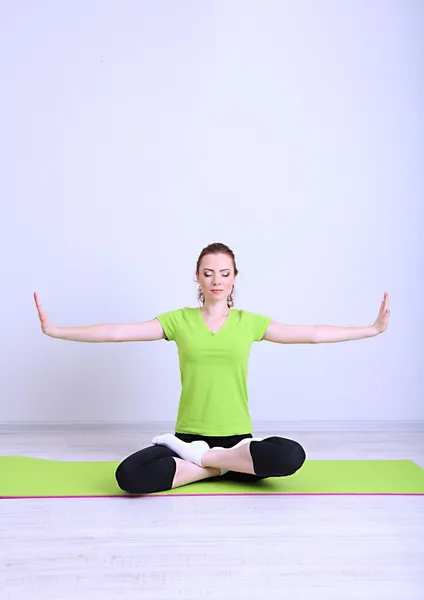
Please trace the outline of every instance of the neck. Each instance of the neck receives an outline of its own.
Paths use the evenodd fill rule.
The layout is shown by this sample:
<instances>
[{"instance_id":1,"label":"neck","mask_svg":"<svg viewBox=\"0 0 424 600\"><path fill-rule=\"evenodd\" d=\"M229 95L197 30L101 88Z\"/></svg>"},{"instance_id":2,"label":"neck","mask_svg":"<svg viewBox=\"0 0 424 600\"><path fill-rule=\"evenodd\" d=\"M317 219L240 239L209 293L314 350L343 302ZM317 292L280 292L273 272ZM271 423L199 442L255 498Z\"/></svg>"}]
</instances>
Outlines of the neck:
<instances>
[{"instance_id":1,"label":"neck","mask_svg":"<svg viewBox=\"0 0 424 600\"><path fill-rule=\"evenodd\" d=\"M213 303L213 304L205 302L205 303L201 309L202 313L211 317L218 318L222 318L228 316L229 312L230 312L230 308L228 307L226 302Z\"/></svg>"}]
</instances>

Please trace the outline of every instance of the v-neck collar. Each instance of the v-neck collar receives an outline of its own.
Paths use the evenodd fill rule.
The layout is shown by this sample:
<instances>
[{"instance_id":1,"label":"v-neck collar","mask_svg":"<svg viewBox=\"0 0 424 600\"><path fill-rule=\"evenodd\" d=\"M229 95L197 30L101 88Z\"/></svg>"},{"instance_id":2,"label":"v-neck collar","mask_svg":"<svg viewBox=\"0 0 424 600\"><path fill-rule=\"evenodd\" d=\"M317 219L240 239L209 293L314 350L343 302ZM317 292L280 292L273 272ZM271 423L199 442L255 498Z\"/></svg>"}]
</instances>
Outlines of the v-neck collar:
<instances>
[{"instance_id":1,"label":"v-neck collar","mask_svg":"<svg viewBox=\"0 0 424 600\"><path fill-rule=\"evenodd\" d=\"M198 311L199 315L204 327L209 334L215 336L222 332L222 331L227 325L230 319L231 315L231 309L229 309L229 313L225 321L219 330L215 332L211 331L211 330L208 326L203 316L203 314L200 307L199 306Z\"/></svg>"}]
</instances>

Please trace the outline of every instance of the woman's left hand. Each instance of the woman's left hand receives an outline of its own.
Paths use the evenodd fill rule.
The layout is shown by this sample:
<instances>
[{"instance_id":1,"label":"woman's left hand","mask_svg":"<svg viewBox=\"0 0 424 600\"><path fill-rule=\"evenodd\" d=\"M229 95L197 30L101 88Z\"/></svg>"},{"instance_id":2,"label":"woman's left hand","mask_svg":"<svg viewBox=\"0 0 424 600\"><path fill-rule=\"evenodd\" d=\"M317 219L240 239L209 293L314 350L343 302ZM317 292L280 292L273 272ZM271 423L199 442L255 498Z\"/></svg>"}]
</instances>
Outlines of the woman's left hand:
<instances>
[{"instance_id":1,"label":"woman's left hand","mask_svg":"<svg viewBox=\"0 0 424 600\"><path fill-rule=\"evenodd\" d=\"M390 316L389 301L389 296L387 292L385 292L383 301L382 302L377 320L374 322L373 327L378 333L383 333L387 328Z\"/></svg>"}]
</instances>

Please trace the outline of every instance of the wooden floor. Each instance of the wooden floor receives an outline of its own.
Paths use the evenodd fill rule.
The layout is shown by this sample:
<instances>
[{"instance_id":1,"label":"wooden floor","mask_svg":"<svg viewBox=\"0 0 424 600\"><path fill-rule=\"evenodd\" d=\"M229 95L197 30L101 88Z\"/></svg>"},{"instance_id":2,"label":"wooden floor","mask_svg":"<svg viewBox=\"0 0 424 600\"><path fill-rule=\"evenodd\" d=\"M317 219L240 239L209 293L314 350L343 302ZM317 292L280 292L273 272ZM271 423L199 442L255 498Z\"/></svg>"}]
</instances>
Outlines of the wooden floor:
<instances>
[{"instance_id":1,"label":"wooden floor","mask_svg":"<svg viewBox=\"0 0 424 600\"><path fill-rule=\"evenodd\" d=\"M120 498L88 499L50 499L0 500L0 600L63 600L190 599L239 600L243 599L326 600L424 600L424 497L301 497L248 497L151 497L122 502ZM92 432L85 431L77 433L1 433L0 453L66 460L119 460L148 444L157 431L148 434ZM424 468L424 437L422 433L299 433L286 431L271 433L298 440L305 448L309 459L353 458L386 459L412 459ZM257 437L266 437L265 433L253 432Z\"/></svg>"}]
</instances>

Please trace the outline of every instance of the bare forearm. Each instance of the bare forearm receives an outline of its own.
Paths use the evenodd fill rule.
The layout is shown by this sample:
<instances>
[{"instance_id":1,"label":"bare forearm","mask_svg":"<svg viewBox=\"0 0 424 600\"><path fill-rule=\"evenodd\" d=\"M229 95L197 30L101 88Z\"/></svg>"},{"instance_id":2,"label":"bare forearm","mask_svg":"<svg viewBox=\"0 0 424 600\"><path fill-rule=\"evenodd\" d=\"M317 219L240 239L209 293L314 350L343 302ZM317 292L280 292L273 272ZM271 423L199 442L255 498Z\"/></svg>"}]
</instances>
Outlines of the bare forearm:
<instances>
[{"instance_id":1,"label":"bare forearm","mask_svg":"<svg viewBox=\"0 0 424 600\"><path fill-rule=\"evenodd\" d=\"M359 327L345 327L325 325L315 325L316 333L315 343L323 343L342 342L362 339L377 336L379 333L377 329L373 326Z\"/></svg>"},{"instance_id":2,"label":"bare forearm","mask_svg":"<svg viewBox=\"0 0 424 600\"><path fill-rule=\"evenodd\" d=\"M113 324L100 324L98 325L79 327L54 327L52 331L48 335L53 338L62 339L71 341L99 343L104 342L112 342L116 340L115 330L117 326Z\"/></svg>"}]
</instances>

